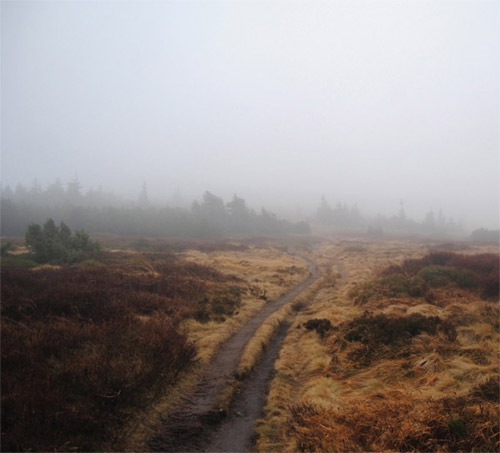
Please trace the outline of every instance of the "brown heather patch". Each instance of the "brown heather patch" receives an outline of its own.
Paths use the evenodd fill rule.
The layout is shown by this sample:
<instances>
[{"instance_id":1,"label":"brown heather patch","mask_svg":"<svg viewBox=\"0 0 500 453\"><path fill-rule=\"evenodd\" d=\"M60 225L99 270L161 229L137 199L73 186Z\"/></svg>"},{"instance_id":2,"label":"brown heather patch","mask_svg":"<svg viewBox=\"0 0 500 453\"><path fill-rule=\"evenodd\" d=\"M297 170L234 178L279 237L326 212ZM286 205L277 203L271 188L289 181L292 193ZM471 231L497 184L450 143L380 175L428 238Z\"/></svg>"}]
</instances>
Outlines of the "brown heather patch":
<instances>
[{"instance_id":1,"label":"brown heather patch","mask_svg":"<svg viewBox=\"0 0 500 453\"><path fill-rule=\"evenodd\" d=\"M176 382L180 373L192 364L196 353L195 347L179 327L180 321L196 312L198 301L237 285L238 281L206 266L179 261L169 254L162 255L158 253L149 255L116 253L103 255L101 264L45 268L34 271L29 269L2 267L2 288L2 451L66 451L70 450L93 451L119 435L121 426L138 410L150 404L170 385Z\"/></svg>"}]
</instances>

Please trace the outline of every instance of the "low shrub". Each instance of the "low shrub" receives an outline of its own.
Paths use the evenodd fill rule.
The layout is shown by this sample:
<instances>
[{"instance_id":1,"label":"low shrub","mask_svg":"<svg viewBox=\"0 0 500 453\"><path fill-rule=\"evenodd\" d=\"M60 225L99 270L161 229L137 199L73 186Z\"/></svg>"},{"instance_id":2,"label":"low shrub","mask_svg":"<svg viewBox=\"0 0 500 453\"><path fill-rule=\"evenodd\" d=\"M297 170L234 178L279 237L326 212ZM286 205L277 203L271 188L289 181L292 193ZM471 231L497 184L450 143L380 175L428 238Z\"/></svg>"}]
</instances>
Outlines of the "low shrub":
<instances>
[{"instance_id":1,"label":"low shrub","mask_svg":"<svg viewBox=\"0 0 500 453\"><path fill-rule=\"evenodd\" d=\"M38 224L33 223L29 225L25 234L26 243L32 252L35 260L40 263L53 262L72 262L81 261L87 254L100 251L100 247L97 242L90 240L89 235L82 230L72 233L69 227L62 222L58 228L52 219L47 219L43 227Z\"/></svg>"},{"instance_id":2,"label":"low shrub","mask_svg":"<svg viewBox=\"0 0 500 453\"><path fill-rule=\"evenodd\" d=\"M314 330L323 338L333 327L331 323L328 319L311 319L304 323L304 327L308 330Z\"/></svg>"},{"instance_id":3,"label":"low shrub","mask_svg":"<svg viewBox=\"0 0 500 453\"><path fill-rule=\"evenodd\" d=\"M292 310L297 313L301 311L306 307L306 303L303 301L297 301L292 304Z\"/></svg>"},{"instance_id":4,"label":"low shrub","mask_svg":"<svg viewBox=\"0 0 500 453\"><path fill-rule=\"evenodd\" d=\"M204 297L198 301L190 312L190 316L199 322L205 323L211 321L223 322L225 320L225 316L230 316L234 314L241 305L241 292L239 287L229 287L228 289L219 293L210 298Z\"/></svg>"},{"instance_id":5,"label":"low shrub","mask_svg":"<svg viewBox=\"0 0 500 453\"><path fill-rule=\"evenodd\" d=\"M476 288L478 285L478 278L470 272L451 267L438 265L431 265L423 268L417 274L421 279L434 288L443 287L453 285L463 288Z\"/></svg>"},{"instance_id":6,"label":"low shrub","mask_svg":"<svg viewBox=\"0 0 500 453\"><path fill-rule=\"evenodd\" d=\"M420 297L427 298L430 292L430 287L420 276L409 276L402 274L393 274L384 276L377 280L365 283L354 288L349 295L353 298L356 305L363 305L373 300L384 298L408 297L415 298Z\"/></svg>"},{"instance_id":7,"label":"low shrub","mask_svg":"<svg viewBox=\"0 0 500 453\"><path fill-rule=\"evenodd\" d=\"M352 362L355 367L367 367L374 361L383 358L392 358L407 355L407 350L404 346L410 345L411 339L423 332L432 335L441 334L445 340L452 342L456 339L457 333L453 324L436 316L424 316L417 313L406 316L388 316L384 314L373 315L367 312L365 314L350 321L341 324L335 328L338 333L332 340L332 354L336 354L339 348L346 351L348 359Z\"/></svg>"},{"instance_id":8,"label":"low shrub","mask_svg":"<svg viewBox=\"0 0 500 453\"><path fill-rule=\"evenodd\" d=\"M398 317L382 314L372 315L366 313L362 316L354 319L343 326L344 333L343 338L348 341L354 341L369 345L376 347L381 344L386 345L394 344L407 341L413 337L423 332L434 334L439 331L443 332L449 341L454 341L457 335L453 326L437 316L426 316L416 313L406 316Z\"/></svg>"},{"instance_id":9,"label":"low shrub","mask_svg":"<svg viewBox=\"0 0 500 453\"><path fill-rule=\"evenodd\" d=\"M454 286L465 289L478 289L481 296L486 299L499 299L499 254L487 254L463 255L445 251L432 252L420 259L412 259L404 261L402 265L394 265L385 269L382 274L385 280L404 277L409 278L417 276L421 278L430 286L435 287Z\"/></svg>"},{"instance_id":10,"label":"low shrub","mask_svg":"<svg viewBox=\"0 0 500 453\"><path fill-rule=\"evenodd\" d=\"M476 242L493 243L500 243L500 230L490 230L482 228L473 231L470 236L471 240Z\"/></svg>"}]
</instances>

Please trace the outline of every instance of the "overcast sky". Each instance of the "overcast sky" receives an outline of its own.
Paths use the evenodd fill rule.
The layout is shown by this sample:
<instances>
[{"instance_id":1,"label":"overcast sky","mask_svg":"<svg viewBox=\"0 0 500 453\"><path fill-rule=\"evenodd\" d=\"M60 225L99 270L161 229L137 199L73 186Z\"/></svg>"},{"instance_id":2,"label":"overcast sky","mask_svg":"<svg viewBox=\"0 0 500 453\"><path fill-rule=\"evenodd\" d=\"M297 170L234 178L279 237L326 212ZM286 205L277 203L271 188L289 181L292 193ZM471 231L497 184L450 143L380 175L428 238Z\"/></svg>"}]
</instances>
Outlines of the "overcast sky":
<instances>
[{"instance_id":1,"label":"overcast sky","mask_svg":"<svg viewBox=\"0 0 500 453\"><path fill-rule=\"evenodd\" d=\"M235 192L253 204L314 209L323 193L331 202L356 203L366 212L396 213L401 198L409 214L419 218L429 209L439 210L473 225L496 226L499 216L499 1L284 1L135 1L1 1L1 109L2 185L50 183L58 177L66 182L77 175L85 189L98 186L135 197L146 180L152 198L169 197L176 188L189 200L208 190L229 199Z\"/></svg>"}]
</instances>

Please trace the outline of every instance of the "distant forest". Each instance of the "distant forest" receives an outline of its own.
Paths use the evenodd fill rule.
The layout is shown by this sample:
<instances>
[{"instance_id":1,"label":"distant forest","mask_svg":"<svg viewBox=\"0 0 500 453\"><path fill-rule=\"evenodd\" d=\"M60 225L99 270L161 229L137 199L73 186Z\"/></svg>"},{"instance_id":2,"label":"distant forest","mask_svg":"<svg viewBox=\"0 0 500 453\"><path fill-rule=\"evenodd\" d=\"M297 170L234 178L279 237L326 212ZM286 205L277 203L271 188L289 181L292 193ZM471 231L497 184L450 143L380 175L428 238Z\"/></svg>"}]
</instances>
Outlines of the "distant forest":
<instances>
[{"instance_id":1,"label":"distant forest","mask_svg":"<svg viewBox=\"0 0 500 453\"><path fill-rule=\"evenodd\" d=\"M404 207L401 202L398 213L389 217L378 214L375 218L369 219L362 216L355 205L350 207L346 204L338 203L332 208L324 196L322 197L316 213L316 221L321 224L325 225L329 225L340 228L351 228L362 227L366 228L368 233L375 235L381 234L385 231L395 232L396 231L414 234L435 234L437 235L463 231L462 225L456 223L453 219L447 218L441 210L436 214L432 211L428 211L423 221L419 222L412 219L406 215Z\"/></svg>"},{"instance_id":2,"label":"distant forest","mask_svg":"<svg viewBox=\"0 0 500 453\"><path fill-rule=\"evenodd\" d=\"M304 221L292 222L278 218L275 214L263 208L258 213L248 207L245 200L236 195L228 202L208 191L203 194L201 200L193 201L190 207L170 207L167 201L161 206L149 202L145 183L136 199L131 201L100 189L83 192L80 183L75 179L64 185L58 180L44 188L36 182L29 188L20 184L13 190L8 186L1 189L1 235L6 236L23 236L30 222L42 224L50 217L57 223L62 221L75 230L82 229L92 234L110 234L136 236L162 236L217 237L232 235L258 235L307 234L311 232L310 224ZM441 210L437 212L429 211L421 222L407 217L402 201L397 213L389 217L381 215L371 218L363 216L355 205L349 206L344 203L337 203L332 207L323 196L315 213L309 220L315 224L329 226L336 229L353 229L362 230L370 235L377 236L387 232L401 232L406 234L445 235L451 233L463 233L463 227L452 219L445 216ZM476 230L471 237L472 240L498 242L498 231Z\"/></svg>"},{"instance_id":3,"label":"distant forest","mask_svg":"<svg viewBox=\"0 0 500 453\"><path fill-rule=\"evenodd\" d=\"M5 236L20 236L24 234L29 224L33 222L43 224L48 217L57 222L63 221L73 229L82 229L93 234L139 235L144 236L172 236L213 237L243 234L263 235L288 234L306 234L311 232L309 224L305 222L293 223L279 218L264 208L258 213L247 207L245 200L235 195L232 200L226 203L219 197L207 191L203 195L201 201L194 201L189 209L176 207L156 207L149 204L145 185L135 202L127 202L119 197L101 190L91 190L83 194L78 180L72 180L65 188L61 182L57 181L44 189L35 182L31 188L19 185L13 191L9 186L1 191L1 234Z\"/></svg>"}]
</instances>

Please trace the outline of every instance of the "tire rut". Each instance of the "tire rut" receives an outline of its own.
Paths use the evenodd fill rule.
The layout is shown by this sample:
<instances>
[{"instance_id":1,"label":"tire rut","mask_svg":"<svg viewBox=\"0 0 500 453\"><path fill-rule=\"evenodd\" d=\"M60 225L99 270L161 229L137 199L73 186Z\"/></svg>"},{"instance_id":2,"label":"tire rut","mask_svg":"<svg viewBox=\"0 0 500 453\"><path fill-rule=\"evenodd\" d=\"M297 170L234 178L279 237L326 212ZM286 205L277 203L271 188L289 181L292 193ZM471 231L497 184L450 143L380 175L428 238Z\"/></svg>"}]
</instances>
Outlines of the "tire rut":
<instances>
[{"instance_id":1,"label":"tire rut","mask_svg":"<svg viewBox=\"0 0 500 453\"><path fill-rule=\"evenodd\" d=\"M221 408L221 398L224 390L236 380L235 373L245 346L265 320L275 311L298 295L320 277L316 267L312 262L309 266L311 275L288 293L277 299L268 303L238 331L229 338L219 349L211 361L194 391L185 401L185 405L162 420L162 427L159 433L149 440L148 445L151 451L207 451L211 439L215 431L228 414ZM283 325L279 332L274 338L266 353L250 376L255 376L262 363L269 359L272 367L279 351L280 341L280 335L286 334ZM259 375L259 379L264 379L261 389L262 399L259 408L262 408L265 391L269 376L269 371L264 368ZM246 449L248 444L243 444L241 448ZM253 421L261 414L259 410ZM274 359L271 353L276 348ZM214 446L215 451L223 451ZM244 451L231 449L230 451Z\"/></svg>"},{"instance_id":2,"label":"tire rut","mask_svg":"<svg viewBox=\"0 0 500 453\"><path fill-rule=\"evenodd\" d=\"M234 397L227 417L213 434L208 447L202 450L208 452L251 452L255 439L254 430L255 422L261 415L267 396L270 382L274 374L274 363L278 357L281 345L286 336L290 323L281 325L277 333L267 347L263 356L250 374Z\"/></svg>"}]
</instances>

